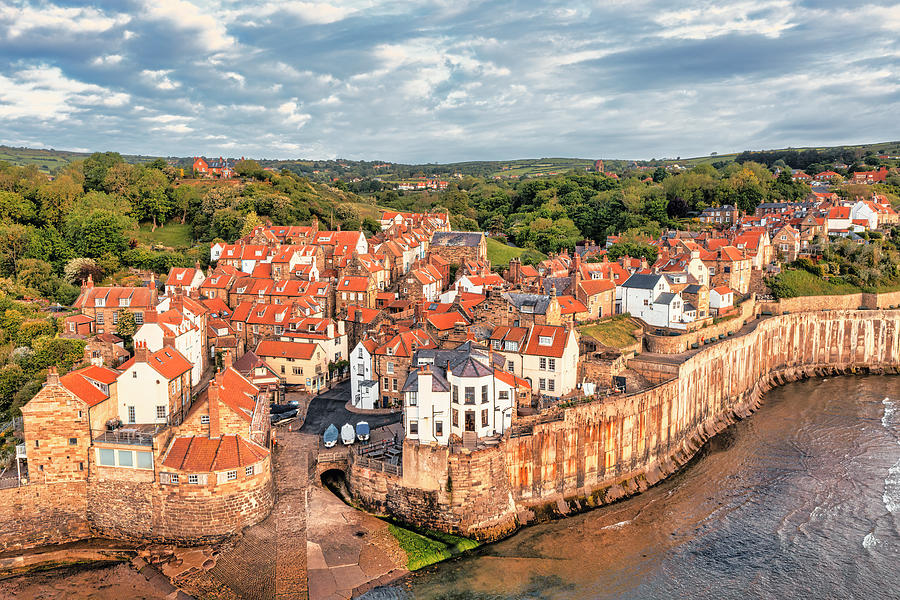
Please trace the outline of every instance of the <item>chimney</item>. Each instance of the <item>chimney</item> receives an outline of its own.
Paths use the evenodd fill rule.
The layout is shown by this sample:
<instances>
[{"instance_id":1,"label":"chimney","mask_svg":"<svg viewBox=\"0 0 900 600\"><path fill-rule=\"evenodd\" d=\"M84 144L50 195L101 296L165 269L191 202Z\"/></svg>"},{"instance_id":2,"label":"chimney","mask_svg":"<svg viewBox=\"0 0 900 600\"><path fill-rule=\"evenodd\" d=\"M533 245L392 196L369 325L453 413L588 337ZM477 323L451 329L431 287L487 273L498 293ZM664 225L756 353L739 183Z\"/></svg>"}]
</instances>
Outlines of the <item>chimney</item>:
<instances>
[{"instance_id":1,"label":"chimney","mask_svg":"<svg viewBox=\"0 0 900 600\"><path fill-rule=\"evenodd\" d=\"M175 345L175 336L170 333L168 333L163 335L163 345L164 347L168 346L174 349Z\"/></svg>"},{"instance_id":2,"label":"chimney","mask_svg":"<svg viewBox=\"0 0 900 600\"><path fill-rule=\"evenodd\" d=\"M134 349L135 355L135 362L148 362L148 351L146 343L147 342L137 341L136 340Z\"/></svg>"},{"instance_id":3,"label":"chimney","mask_svg":"<svg viewBox=\"0 0 900 600\"><path fill-rule=\"evenodd\" d=\"M208 398L209 430L209 439L221 437L219 413L219 387L216 381L210 381L207 394Z\"/></svg>"},{"instance_id":4,"label":"chimney","mask_svg":"<svg viewBox=\"0 0 900 600\"><path fill-rule=\"evenodd\" d=\"M48 373L46 383L49 385L59 385L59 378L58 371L56 366L48 366Z\"/></svg>"},{"instance_id":5,"label":"chimney","mask_svg":"<svg viewBox=\"0 0 900 600\"><path fill-rule=\"evenodd\" d=\"M222 360L223 370L233 367L233 359L232 354L230 349L226 349L223 355Z\"/></svg>"},{"instance_id":6,"label":"chimney","mask_svg":"<svg viewBox=\"0 0 900 600\"><path fill-rule=\"evenodd\" d=\"M151 302L151 306L156 306L158 302L158 292L156 282L155 272L151 272L150 284Z\"/></svg>"},{"instance_id":7,"label":"chimney","mask_svg":"<svg viewBox=\"0 0 900 600\"><path fill-rule=\"evenodd\" d=\"M86 281L83 281L83 288L93 288L94 286L92 275L89 273Z\"/></svg>"}]
</instances>

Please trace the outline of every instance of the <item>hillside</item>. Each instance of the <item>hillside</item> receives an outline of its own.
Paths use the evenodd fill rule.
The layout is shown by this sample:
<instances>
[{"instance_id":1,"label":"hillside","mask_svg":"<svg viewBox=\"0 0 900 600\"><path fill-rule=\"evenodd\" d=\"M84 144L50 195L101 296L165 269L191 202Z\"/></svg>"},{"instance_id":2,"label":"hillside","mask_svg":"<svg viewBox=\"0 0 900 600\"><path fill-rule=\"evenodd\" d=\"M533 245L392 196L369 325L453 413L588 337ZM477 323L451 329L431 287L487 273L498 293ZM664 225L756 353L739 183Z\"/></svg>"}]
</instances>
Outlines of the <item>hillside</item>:
<instances>
[{"instance_id":1,"label":"hillside","mask_svg":"<svg viewBox=\"0 0 900 600\"><path fill-rule=\"evenodd\" d=\"M0 161L4 161L17 166L35 165L43 172L52 174L60 168L74 161L87 159L91 153L76 152L48 149L36 149L17 147L12 147L0 145ZM123 155L123 159L130 164L148 163L158 157L137 155Z\"/></svg>"}]
</instances>

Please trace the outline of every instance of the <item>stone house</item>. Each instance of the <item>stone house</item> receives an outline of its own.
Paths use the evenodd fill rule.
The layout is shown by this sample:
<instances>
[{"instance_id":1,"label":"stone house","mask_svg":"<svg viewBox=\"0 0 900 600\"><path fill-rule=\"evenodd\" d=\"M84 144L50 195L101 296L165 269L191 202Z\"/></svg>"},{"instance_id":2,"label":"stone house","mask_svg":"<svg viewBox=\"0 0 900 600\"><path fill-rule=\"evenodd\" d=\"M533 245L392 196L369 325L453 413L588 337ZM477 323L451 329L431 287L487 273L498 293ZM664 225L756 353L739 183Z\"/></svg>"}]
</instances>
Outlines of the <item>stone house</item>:
<instances>
[{"instance_id":1,"label":"stone house","mask_svg":"<svg viewBox=\"0 0 900 600\"><path fill-rule=\"evenodd\" d=\"M521 328L512 327L507 331L494 332L490 340L492 349L501 354L506 362L506 370L527 381L533 393L547 395L553 397L561 397L571 393L575 389L577 382L579 347L578 337L575 329L562 326L534 325L528 329L527 337L521 335Z\"/></svg>"},{"instance_id":2,"label":"stone house","mask_svg":"<svg viewBox=\"0 0 900 600\"><path fill-rule=\"evenodd\" d=\"M442 278L440 272L430 264L424 264L416 267L410 270L403 278L400 284L400 291L401 297L414 303L421 301L432 302L436 300L441 293Z\"/></svg>"},{"instance_id":3,"label":"stone house","mask_svg":"<svg viewBox=\"0 0 900 600\"><path fill-rule=\"evenodd\" d=\"M344 276L338 282L335 288L335 308L336 314L342 314L347 306L352 305L361 306L367 308L373 308L375 305L375 297L377 290L374 280L363 276Z\"/></svg>"},{"instance_id":4,"label":"stone house","mask_svg":"<svg viewBox=\"0 0 900 600\"><path fill-rule=\"evenodd\" d=\"M465 232L451 231L449 232L435 232L430 243L428 254L441 256L451 264L461 265L464 260L487 260L486 239L482 232Z\"/></svg>"},{"instance_id":5,"label":"stone house","mask_svg":"<svg viewBox=\"0 0 900 600\"><path fill-rule=\"evenodd\" d=\"M575 287L575 297L586 307L588 318L593 319L600 318L614 314L615 308L616 285L612 280L604 279L591 279L580 281Z\"/></svg>"},{"instance_id":6,"label":"stone house","mask_svg":"<svg viewBox=\"0 0 900 600\"><path fill-rule=\"evenodd\" d=\"M280 337L281 341L293 341L319 344L323 348L329 363L348 359L348 338L344 322L326 318L293 318L288 329L282 333Z\"/></svg>"},{"instance_id":7,"label":"stone house","mask_svg":"<svg viewBox=\"0 0 900 600\"><path fill-rule=\"evenodd\" d=\"M321 345L313 343L289 342L271 340L262 340L254 352L259 357L289 385L298 386L299 390L313 393L324 388L328 381L328 358Z\"/></svg>"},{"instance_id":8,"label":"stone house","mask_svg":"<svg viewBox=\"0 0 900 600\"><path fill-rule=\"evenodd\" d=\"M794 262L798 257L801 249L800 232L788 224L776 231L773 237L773 245L783 259L788 262Z\"/></svg>"},{"instance_id":9,"label":"stone house","mask_svg":"<svg viewBox=\"0 0 900 600\"><path fill-rule=\"evenodd\" d=\"M379 382L379 397L376 408L402 407L402 387L410 370L411 360L417 350L422 349L436 348L436 344L426 331L421 329L414 329L400 332L376 347L373 353L374 363L374 369L373 378Z\"/></svg>"},{"instance_id":10,"label":"stone house","mask_svg":"<svg viewBox=\"0 0 900 600\"><path fill-rule=\"evenodd\" d=\"M519 327L538 324L558 325L562 323L561 310L557 297L553 295L526 293L516 291L504 292L494 289L487 289L486 299L472 308L472 322Z\"/></svg>"},{"instance_id":11,"label":"stone house","mask_svg":"<svg viewBox=\"0 0 900 600\"><path fill-rule=\"evenodd\" d=\"M85 347L85 362L97 366L104 366L116 368L130 358L130 354L124 347L124 341L120 338L112 334L100 334L87 340Z\"/></svg>"},{"instance_id":12,"label":"stone house","mask_svg":"<svg viewBox=\"0 0 900 600\"><path fill-rule=\"evenodd\" d=\"M206 278L199 264L193 268L188 268L172 267L165 282L165 289L166 295L171 296L178 292L188 295L198 291L200 287Z\"/></svg>"},{"instance_id":13,"label":"stone house","mask_svg":"<svg viewBox=\"0 0 900 600\"><path fill-rule=\"evenodd\" d=\"M749 290L752 268L750 259L740 250L732 246L723 246L712 252L707 252L701 257L709 270L709 287L716 287L722 285L726 285L740 294L747 294Z\"/></svg>"},{"instance_id":14,"label":"stone house","mask_svg":"<svg viewBox=\"0 0 900 600\"><path fill-rule=\"evenodd\" d=\"M98 333L116 332L119 315L124 312L129 312L133 314L137 325L142 325L145 311L155 308L157 301L157 294L155 277L151 277L151 287L95 287L90 275L82 287L81 293L73 306L83 314L94 320L94 331Z\"/></svg>"}]
</instances>

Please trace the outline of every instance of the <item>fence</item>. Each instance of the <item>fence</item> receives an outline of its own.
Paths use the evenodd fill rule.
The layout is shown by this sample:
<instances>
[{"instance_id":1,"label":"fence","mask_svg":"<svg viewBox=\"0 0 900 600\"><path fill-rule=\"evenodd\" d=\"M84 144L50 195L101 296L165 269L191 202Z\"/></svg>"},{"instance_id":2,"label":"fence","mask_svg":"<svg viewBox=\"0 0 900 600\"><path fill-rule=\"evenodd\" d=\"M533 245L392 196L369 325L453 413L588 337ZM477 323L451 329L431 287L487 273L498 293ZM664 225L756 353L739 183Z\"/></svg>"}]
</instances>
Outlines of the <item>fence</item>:
<instances>
[{"instance_id":1,"label":"fence","mask_svg":"<svg viewBox=\"0 0 900 600\"><path fill-rule=\"evenodd\" d=\"M93 442L102 442L120 444L133 445L152 446L154 434L150 433L126 430L119 429L112 431L105 431L100 435L94 438Z\"/></svg>"},{"instance_id":2,"label":"fence","mask_svg":"<svg viewBox=\"0 0 900 600\"><path fill-rule=\"evenodd\" d=\"M391 440L384 440L382 441L356 447L352 455L354 463L370 469L399 476L402 476L402 447Z\"/></svg>"},{"instance_id":3,"label":"fence","mask_svg":"<svg viewBox=\"0 0 900 600\"><path fill-rule=\"evenodd\" d=\"M402 463L392 464L383 460L379 460L359 455L355 457L353 462L363 467L400 477L402 477Z\"/></svg>"}]
</instances>

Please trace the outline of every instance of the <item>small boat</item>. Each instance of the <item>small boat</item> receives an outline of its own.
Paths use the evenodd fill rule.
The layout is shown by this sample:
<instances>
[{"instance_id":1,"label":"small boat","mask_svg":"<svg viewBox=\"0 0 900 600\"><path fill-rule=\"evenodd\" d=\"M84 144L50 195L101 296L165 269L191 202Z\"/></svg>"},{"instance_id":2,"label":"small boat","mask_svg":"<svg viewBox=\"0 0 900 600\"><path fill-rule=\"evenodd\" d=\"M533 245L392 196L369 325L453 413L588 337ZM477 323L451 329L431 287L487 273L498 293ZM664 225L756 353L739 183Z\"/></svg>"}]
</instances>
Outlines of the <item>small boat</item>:
<instances>
[{"instance_id":1,"label":"small boat","mask_svg":"<svg viewBox=\"0 0 900 600\"><path fill-rule=\"evenodd\" d=\"M363 442L369 440L370 434L370 428L368 423L364 421L360 421L356 426L356 436L359 441Z\"/></svg>"},{"instance_id":2,"label":"small boat","mask_svg":"<svg viewBox=\"0 0 900 600\"><path fill-rule=\"evenodd\" d=\"M344 445L350 445L354 443L355 439L355 432L354 428L351 424L347 423L341 428L341 438Z\"/></svg>"},{"instance_id":3,"label":"small boat","mask_svg":"<svg viewBox=\"0 0 900 600\"><path fill-rule=\"evenodd\" d=\"M339 435L338 429L332 423L326 430L323 435L323 440L325 448L331 448L335 446L337 442Z\"/></svg>"},{"instance_id":4,"label":"small boat","mask_svg":"<svg viewBox=\"0 0 900 600\"><path fill-rule=\"evenodd\" d=\"M293 406L289 404L270 404L270 414L276 414L289 412L293 410L297 410L297 406Z\"/></svg>"}]
</instances>

